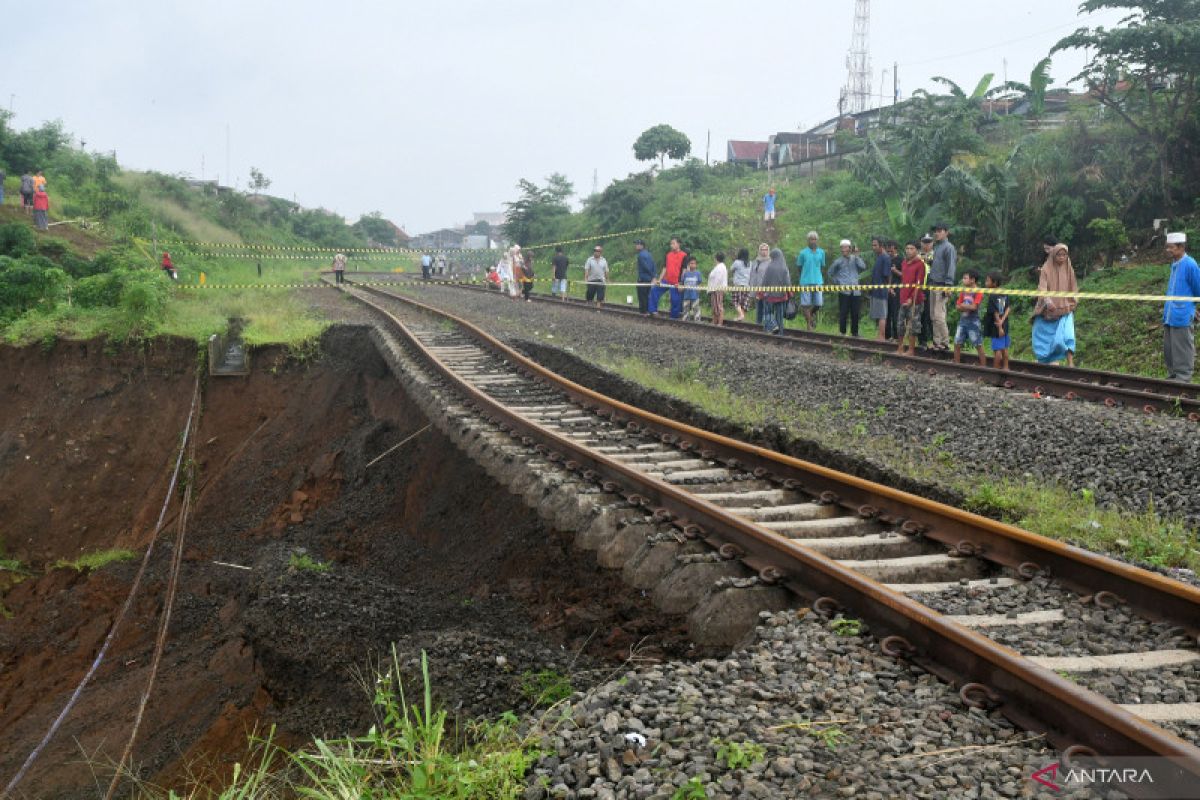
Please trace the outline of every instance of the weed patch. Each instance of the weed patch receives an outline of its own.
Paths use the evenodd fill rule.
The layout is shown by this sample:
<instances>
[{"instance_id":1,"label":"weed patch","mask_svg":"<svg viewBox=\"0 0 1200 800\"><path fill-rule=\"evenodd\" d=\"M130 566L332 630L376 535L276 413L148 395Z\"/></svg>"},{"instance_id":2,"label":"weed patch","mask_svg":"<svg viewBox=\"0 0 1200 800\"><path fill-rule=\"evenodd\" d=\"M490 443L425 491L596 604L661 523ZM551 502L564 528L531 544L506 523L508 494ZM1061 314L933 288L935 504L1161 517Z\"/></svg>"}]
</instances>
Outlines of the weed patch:
<instances>
[{"instance_id":1,"label":"weed patch","mask_svg":"<svg viewBox=\"0 0 1200 800\"><path fill-rule=\"evenodd\" d=\"M570 697L574 690L569 676L563 674L553 670L544 670L537 672L526 672L522 674L519 686L522 694L534 707L551 706Z\"/></svg>"},{"instance_id":2,"label":"weed patch","mask_svg":"<svg viewBox=\"0 0 1200 800\"><path fill-rule=\"evenodd\" d=\"M306 553L293 553L289 559L288 566L298 571L320 573L327 572L330 568L330 564L314 559Z\"/></svg>"},{"instance_id":3,"label":"weed patch","mask_svg":"<svg viewBox=\"0 0 1200 800\"><path fill-rule=\"evenodd\" d=\"M60 560L54 563L54 568L70 568L78 571L97 570L111 563L127 561L135 558L136 554L131 550L113 548L83 555L73 560Z\"/></svg>"}]
</instances>

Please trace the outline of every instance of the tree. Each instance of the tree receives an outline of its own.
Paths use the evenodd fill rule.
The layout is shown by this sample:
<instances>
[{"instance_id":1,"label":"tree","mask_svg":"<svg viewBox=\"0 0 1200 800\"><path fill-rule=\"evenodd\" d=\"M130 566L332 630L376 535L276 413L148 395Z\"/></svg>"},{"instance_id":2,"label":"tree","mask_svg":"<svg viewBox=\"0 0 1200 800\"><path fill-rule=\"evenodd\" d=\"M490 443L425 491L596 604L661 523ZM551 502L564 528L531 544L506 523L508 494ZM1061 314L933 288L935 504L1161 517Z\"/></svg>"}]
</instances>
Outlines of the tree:
<instances>
[{"instance_id":1,"label":"tree","mask_svg":"<svg viewBox=\"0 0 1200 800\"><path fill-rule=\"evenodd\" d=\"M516 187L521 191L518 200L504 203L506 209L504 233L507 238L524 246L548 234L556 221L570 214L569 198L574 194L573 184L563 175L555 173L546 178L546 186L540 187L526 179L521 179Z\"/></svg>"},{"instance_id":2,"label":"tree","mask_svg":"<svg viewBox=\"0 0 1200 800\"><path fill-rule=\"evenodd\" d=\"M657 158L660 162L660 170L663 166L667 156L677 161L684 158L691 152L691 143L686 135L666 124L660 124L646 130L638 137L633 146L635 158L640 161L649 161Z\"/></svg>"},{"instance_id":3,"label":"tree","mask_svg":"<svg viewBox=\"0 0 1200 800\"><path fill-rule=\"evenodd\" d=\"M1037 63L1031 73L1028 84L1015 81L1009 81L999 87L1001 91L1016 91L1030 104L1029 116L1036 119L1044 113L1046 93L1051 81L1049 70L1052 60L1049 56Z\"/></svg>"},{"instance_id":4,"label":"tree","mask_svg":"<svg viewBox=\"0 0 1200 800\"><path fill-rule=\"evenodd\" d=\"M900 240L913 239L933 216L947 214L954 205L970 208L988 207L994 202L993 196L970 172L955 163L956 156L983 152L984 143L977 129L980 119L980 105L993 77L984 75L970 96L953 82L943 78L933 79L949 87L949 95L933 95L920 90L900 110L896 124L882 127L879 134L869 137L864 150L852 157L851 164L856 176L873 187L881 198L892 228L891 234Z\"/></svg>"},{"instance_id":5,"label":"tree","mask_svg":"<svg viewBox=\"0 0 1200 800\"><path fill-rule=\"evenodd\" d=\"M257 168L252 166L250 169L250 177L249 188L257 195L271 186L272 181L268 178Z\"/></svg>"},{"instance_id":6,"label":"tree","mask_svg":"<svg viewBox=\"0 0 1200 800\"><path fill-rule=\"evenodd\" d=\"M1200 137L1200 116L1197 91L1200 86L1200 0L1086 0L1078 7L1081 14L1110 9L1129 11L1118 28L1083 28L1057 42L1050 54L1064 50L1085 49L1091 58L1074 80L1084 81L1097 101L1135 132L1150 150L1159 198L1168 214L1176 209L1176 198L1194 194L1200 182L1200 151L1193 145Z\"/></svg>"},{"instance_id":7,"label":"tree","mask_svg":"<svg viewBox=\"0 0 1200 800\"><path fill-rule=\"evenodd\" d=\"M364 215L355 223L351 227L354 231L362 236L370 246L397 247L396 230L392 223L383 217L380 211L374 211Z\"/></svg>"}]
</instances>

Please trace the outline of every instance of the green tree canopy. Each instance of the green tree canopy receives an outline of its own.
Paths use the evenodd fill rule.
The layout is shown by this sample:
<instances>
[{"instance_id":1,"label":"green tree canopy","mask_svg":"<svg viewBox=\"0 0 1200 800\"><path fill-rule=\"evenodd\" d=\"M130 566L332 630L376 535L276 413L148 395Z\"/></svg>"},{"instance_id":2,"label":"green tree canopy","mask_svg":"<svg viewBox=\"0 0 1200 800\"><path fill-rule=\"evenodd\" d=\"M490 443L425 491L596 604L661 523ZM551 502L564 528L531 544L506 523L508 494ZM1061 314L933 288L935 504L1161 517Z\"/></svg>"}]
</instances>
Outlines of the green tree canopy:
<instances>
[{"instance_id":1,"label":"green tree canopy","mask_svg":"<svg viewBox=\"0 0 1200 800\"><path fill-rule=\"evenodd\" d=\"M1197 107L1197 91L1200 80L1200 0L1084 0L1079 9L1081 14L1104 10L1121 10L1129 12L1117 28L1081 28L1058 42L1051 52L1085 48L1091 58L1075 79L1085 82L1102 105L1141 137L1151 151L1153 162L1145 178L1155 183L1159 198L1168 211L1175 209L1177 199L1195 194L1200 185L1200 151L1193 144L1200 139L1200 111Z\"/></svg>"},{"instance_id":2,"label":"green tree canopy","mask_svg":"<svg viewBox=\"0 0 1200 800\"><path fill-rule=\"evenodd\" d=\"M517 186L521 193L517 200L505 203L506 212L504 231L506 237L520 245L527 245L548 235L556 221L570 214L569 198L574 194L573 184L562 174L554 173L547 178L545 186L541 187L526 179L521 179Z\"/></svg>"},{"instance_id":3,"label":"green tree canopy","mask_svg":"<svg viewBox=\"0 0 1200 800\"><path fill-rule=\"evenodd\" d=\"M657 158L660 162L660 168L664 165L666 156L678 161L684 158L691 152L691 143L686 135L670 126L665 124L659 124L643 132L634 143L633 148L636 159L640 161L649 161Z\"/></svg>"}]
</instances>

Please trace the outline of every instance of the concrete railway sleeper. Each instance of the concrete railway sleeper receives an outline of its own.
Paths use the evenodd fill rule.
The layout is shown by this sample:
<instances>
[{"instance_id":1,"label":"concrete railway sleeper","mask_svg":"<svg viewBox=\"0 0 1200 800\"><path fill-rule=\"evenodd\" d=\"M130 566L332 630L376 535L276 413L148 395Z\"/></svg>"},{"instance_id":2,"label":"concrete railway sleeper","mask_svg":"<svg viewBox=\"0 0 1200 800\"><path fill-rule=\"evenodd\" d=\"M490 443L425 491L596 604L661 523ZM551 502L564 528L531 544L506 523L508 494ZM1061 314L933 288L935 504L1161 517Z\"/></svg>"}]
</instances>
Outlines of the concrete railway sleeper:
<instances>
[{"instance_id":1,"label":"concrete railway sleeper","mask_svg":"<svg viewBox=\"0 0 1200 800\"><path fill-rule=\"evenodd\" d=\"M768 335L756 324L727 320L722 328L705 327L706 334L752 339L828 353L835 353L857 361L879 362L905 370L954 375L977 383L1069 401L1082 400L1103 403L1111 407L1125 407L1146 414L1179 413L1194 421L1200 421L1200 387L1143 376L1038 363L1034 361L1012 360L1008 372L968 362L956 364L946 354L911 356L897 354L894 343L786 328L779 336ZM690 324L660 316L646 318L632 310L609 303L601 309L604 313L629 316L663 325ZM531 295L535 301L594 310L595 305L576 298L558 299L540 295ZM476 292L494 291L482 287L448 282L443 285Z\"/></svg>"},{"instance_id":2,"label":"concrete railway sleeper","mask_svg":"<svg viewBox=\"0 0 1200 800\"><path fill-rule=\"evenodd\" d=\"M650 415L563 380L461 320L383 291L347 288L384 321L377 340L399 378L458 446L560 529L576 532L576 546L593 552L601 565L620 570L629 586L648 592L661 610L688 615L690 634L700 643L734 645L751 631L761 613L803 603L822 615L851 614L867 622L885 654L910 661L959 687L964 704L998 710L1021 727L1046 733L1050 741L1070 755L1168 757L1153 786L1124 786L1136 796L1171 797L1200 780L1200 749L1149 720L1169 725L1200 717L1200 704L1183 702L1133 706L1111 701L1052 670L1088 676L1110 670L1183 669L1182 695L1195 690L1200 590L955 509ZM1083 614L1126 614L1119 630L1089 634L1088 650L1068 647L1030 658L1018 654L1028 640L1045 636ZM992 601L1024 588L1032 605L1022 612ZM997 643L983 633L997 632L1017 650ZM969 596L968 613L954 613Z\"/></svg>"}]
</instances>

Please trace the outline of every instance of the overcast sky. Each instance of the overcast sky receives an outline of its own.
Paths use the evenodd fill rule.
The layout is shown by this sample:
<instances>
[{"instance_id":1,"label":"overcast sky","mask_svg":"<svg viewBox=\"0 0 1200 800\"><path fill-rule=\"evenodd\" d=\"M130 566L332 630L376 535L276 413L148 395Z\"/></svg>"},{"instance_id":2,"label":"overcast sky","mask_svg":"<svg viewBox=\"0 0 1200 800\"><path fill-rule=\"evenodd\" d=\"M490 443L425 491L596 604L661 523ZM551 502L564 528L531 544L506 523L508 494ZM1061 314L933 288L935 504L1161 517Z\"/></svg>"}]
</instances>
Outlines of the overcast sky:
<instances>
[{"instance_id":1,"label":"overcast sky","mask_svg":"<svg viewBox=\"0 0 1200 800\"><path fill-rule=\"evenodd\" d=\"M413 233L464 222L473 211L501 210L518 180L565 172L581 196L591 193L594 169L601 185L644 167L632 158L631 142L648 126L666 122L686 132L700 158L710 130L712 159L723 160L727 138L765 139L771 132L809 127L835 115L853 23L853 0L574 2L558 0L194 0L5 2L4 68L0 72L0 103L11 104L18 129L59 118L91 150L114 151L124 166L214 178L246 186L251 165L273 180L270 193L337 211L352 220L375 209ZM902 98L943 74L970 88L986 71L1022 81L1055 42L1081 23L1074 0L941 1L875 2L870 32L874 90L890 100L892 62L898 62ZM1083 54L1058 55L1051 71L1057 86L1079 71ZM1120 15L1109 13L1085 19L1090 24L1113 24Z\"/></svg>"}]
</instances>

